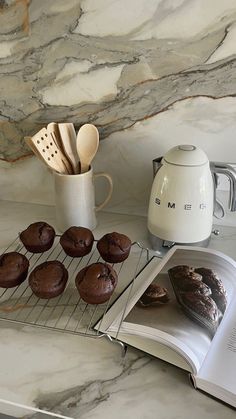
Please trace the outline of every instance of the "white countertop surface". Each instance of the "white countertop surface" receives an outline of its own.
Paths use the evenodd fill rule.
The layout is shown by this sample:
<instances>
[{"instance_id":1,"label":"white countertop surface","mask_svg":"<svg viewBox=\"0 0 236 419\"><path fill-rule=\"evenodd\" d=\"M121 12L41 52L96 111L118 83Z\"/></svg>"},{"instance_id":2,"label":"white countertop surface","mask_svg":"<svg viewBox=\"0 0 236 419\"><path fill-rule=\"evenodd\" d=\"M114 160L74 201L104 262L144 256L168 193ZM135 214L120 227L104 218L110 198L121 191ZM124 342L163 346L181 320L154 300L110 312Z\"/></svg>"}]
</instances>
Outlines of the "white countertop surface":
<instances>
[{"instance_id":1,"label":"white countertop surface","mask_svg":"<svg viewBox=\"0 0 236 419\"><path fill-rule=\"evenodd\" d=\"M39 419L48 417L46 412L57 417L62 417L86 419L116 418L129 419L169 418L196 419L202 418L227 419L235 418L235 410L193 389L189 382L187 373L162 361L150 357L140 351L129 348L125 357L121 357L120 347L103 338L98 340L41 329L31 326L0 321L0 412L20 418L35 418ZM22 229L26 228L32 222L43 220L55 226L54 209L48 206L0 201L0 250L3 251ZM99 225L93 234L98 238L107 232L115 230L129 235L132 240L141 242L144 246L148 246L146 226L146 217L107 213L99 213ZM220 250L236 259L236 227L219 226L220 236L213 236L210 247Z\"/></svg>"}]
</instances>

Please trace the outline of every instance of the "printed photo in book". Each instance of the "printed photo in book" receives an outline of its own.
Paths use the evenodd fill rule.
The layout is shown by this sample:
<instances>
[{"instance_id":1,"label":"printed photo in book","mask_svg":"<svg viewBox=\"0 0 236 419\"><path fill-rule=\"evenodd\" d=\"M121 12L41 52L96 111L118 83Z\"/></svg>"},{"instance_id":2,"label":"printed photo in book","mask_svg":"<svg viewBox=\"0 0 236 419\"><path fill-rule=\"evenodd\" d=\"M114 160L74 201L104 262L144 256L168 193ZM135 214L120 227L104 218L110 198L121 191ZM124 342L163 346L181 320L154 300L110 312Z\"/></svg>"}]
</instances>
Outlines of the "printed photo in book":
<instances>
[{"instance_id":1,"label":"printed photo in book","mask_svg":"<svg viewBox=\"0 0 236 419\"><path fill-rule=\"evenodd\" d=\"M236 366L236 262L222 253L210 249L176 246L161 260L154 257L111 307L101 321L95 327L133 346L185 369L192 373L197 387L209 392L209 382L213 382L215 387L223 387L225 392L229 392L225 398L218 394L219 390L210 393L236 407L236 381L231 372Z\"/></svg>"}]
</instances>

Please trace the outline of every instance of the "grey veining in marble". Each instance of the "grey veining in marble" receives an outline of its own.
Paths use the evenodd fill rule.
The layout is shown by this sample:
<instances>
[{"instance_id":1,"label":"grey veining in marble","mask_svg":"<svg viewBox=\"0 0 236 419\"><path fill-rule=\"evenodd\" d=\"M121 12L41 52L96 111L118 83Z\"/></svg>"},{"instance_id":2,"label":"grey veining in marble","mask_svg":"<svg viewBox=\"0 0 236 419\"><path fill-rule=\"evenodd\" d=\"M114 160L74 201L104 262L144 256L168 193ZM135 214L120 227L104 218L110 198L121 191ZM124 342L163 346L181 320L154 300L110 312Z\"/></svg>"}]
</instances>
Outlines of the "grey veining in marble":
<instances>
[{"instance_id":1,"label":"grey veining in marble","mask_svg":"<svg viewBox=\"0 0 236 419\"><path fill-rule=\"evenodd\" d=\"M91 121L98 126L102 139L113 132L132 126L136 122L150 117L165 110L177 101L198 96L206 96L217 98L236 95L236 80L234 76L235 71L236 5L233 0L208 0L207 4L202 0L149 0L111 1L71 0L13 1L1 1L0 62L0 88L1 92L0 107L0 159L13 161L30 153L23 141L24 135L31 135L44 125L52 121L73 121L77 128L83 123Z\"/></svg>"}]
</instances>

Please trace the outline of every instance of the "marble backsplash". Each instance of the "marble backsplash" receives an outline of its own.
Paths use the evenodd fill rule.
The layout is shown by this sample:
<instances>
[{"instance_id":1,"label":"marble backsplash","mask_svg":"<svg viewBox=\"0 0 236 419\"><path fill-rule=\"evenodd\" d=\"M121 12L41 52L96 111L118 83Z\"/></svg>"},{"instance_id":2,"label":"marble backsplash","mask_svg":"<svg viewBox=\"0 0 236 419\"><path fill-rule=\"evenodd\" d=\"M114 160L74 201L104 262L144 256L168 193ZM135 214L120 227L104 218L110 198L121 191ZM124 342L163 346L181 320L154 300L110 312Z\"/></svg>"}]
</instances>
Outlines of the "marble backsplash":
<instances>
[{"instance_id":1,"label":"marble backsplash","mask_svg":"<svg viewBox=\"0 0 236 419\"><path fill-rule=\"evenodd\" d=\"M236 161L235 137L236 119L236 0L148 0L80 0L55 0L30 1L2 0L0 4L0 76L0 199L37 202L49 204L53 202L53 179L47 169L32 156L24 141L24 136L33 134L43 126L52 121L72 121L77 129L84 123L91 122L97 126L102 140L94 163L95 171L106 170L112 174L114 181L114 193L109 208L114 211L121 207L130 212L146 209L152 178L151 160L167 151L171 146L181 143L192 143L203 148L211 160ZM98 201L106 188L98 185Z\"/></svg>"}]
</instances>

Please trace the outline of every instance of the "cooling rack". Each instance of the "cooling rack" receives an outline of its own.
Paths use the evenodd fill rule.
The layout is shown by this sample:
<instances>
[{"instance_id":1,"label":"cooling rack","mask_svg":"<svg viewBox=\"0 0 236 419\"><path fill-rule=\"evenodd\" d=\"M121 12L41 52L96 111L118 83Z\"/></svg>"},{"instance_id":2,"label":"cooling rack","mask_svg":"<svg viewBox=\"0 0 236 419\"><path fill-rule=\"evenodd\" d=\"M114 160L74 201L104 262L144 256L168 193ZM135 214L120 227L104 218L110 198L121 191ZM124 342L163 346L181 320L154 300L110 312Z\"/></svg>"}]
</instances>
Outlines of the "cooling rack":
<instances>
[{"instance_id":1,"label":"cooling rack","mask_svg":"<svg viewBox=\"0 0 236 419\"><path fill-rule=\"evenodd\" d=\"M25 255L28 259L30 263L29 274L37 265L49 260L58 260L62 262L67 269L69 274L69 279L65 291L58 297L51 299L40 299L33 294L28 284L28 278L18 287L6 289L0 288L0 320L35 326L42 328L82 335L88 337L98 338L105 335L98 330L94 330L93 327L99 319L102 319L111 305L119 296L126 287L130 284L149 261L149 250L142 247L138 242L134 242L131 247L131 251L129 257L122 263L112 264L118 275L118 284L111 298L105 304L95 305L91 305L87 304L81 299L75 286L75 277L79 270L92 263L103 261L97 250L95 241L92 250L88 255L81 258L72 258L66 255L59 242L60 236L56 236L53 247L47 252L40 254L33 254L27 251L17 237L8 247L4 252L16 251Z\"/></svg>"}]
</instances>

